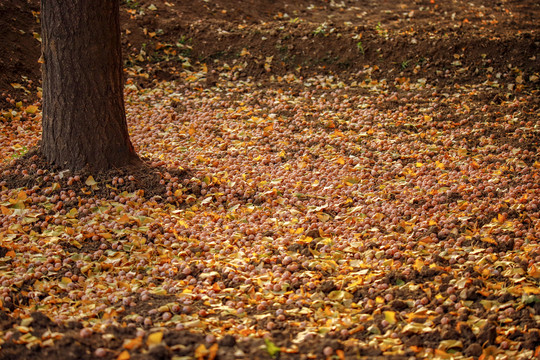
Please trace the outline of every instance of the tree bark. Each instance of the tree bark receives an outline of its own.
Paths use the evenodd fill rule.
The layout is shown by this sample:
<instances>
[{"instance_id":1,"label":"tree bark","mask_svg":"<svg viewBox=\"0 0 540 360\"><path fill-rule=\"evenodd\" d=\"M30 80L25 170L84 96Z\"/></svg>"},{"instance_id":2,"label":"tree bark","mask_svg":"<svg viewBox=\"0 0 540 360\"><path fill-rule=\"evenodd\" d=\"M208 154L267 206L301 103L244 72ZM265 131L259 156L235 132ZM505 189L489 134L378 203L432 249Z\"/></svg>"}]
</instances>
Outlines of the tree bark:
<instances>
[{"instance_id":1,"label":"tree bark","mask_svg":"<svg viewBox=\"0 0 540 360\"><path fill-rule=\"evenodd\" d=\"M119 0L41 0L42 43L43 61L42 67L43 85L43 110L41 151L50 163L72 170L79 170L86 167L93 171L100 171L115 167L120 167L137 163L139 159L135 152L128 133L123 95L123 77L120 32L119 9Z\"/></svg>"}]
</instances>

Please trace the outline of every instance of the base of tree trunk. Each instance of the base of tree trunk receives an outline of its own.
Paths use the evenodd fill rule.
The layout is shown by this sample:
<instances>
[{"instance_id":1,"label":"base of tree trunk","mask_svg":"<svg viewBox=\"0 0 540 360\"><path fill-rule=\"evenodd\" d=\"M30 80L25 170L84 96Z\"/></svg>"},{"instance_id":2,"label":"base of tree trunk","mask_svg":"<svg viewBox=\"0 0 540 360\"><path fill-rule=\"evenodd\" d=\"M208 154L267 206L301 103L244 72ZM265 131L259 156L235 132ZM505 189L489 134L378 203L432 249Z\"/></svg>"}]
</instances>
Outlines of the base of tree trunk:
<instances>
[{"instance_id":1,"label":"base of tree trunk","mask_svg":"<svg viewBox=\"0 0 540 360\"><path fill-rule=\"evenodd\" d=\"M42 66L43 82L43 127L41 151L50 163L65 169L77 170L88 168L94 171L100 171L132 165L136 165L139 161L129 137L123 96L124 82L120 34L119 1L101 0L72 0L68 1L52 0L41 0L41 11L43 62Z\"/></svg>"}]
</instances>

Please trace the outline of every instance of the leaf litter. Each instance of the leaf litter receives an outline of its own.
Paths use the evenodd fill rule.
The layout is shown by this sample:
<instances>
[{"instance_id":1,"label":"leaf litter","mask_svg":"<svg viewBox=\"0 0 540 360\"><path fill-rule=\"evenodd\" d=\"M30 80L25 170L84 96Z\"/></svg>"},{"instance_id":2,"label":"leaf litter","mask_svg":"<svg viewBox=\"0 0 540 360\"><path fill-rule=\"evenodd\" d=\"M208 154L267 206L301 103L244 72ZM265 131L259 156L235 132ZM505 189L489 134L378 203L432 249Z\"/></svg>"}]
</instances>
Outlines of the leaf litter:
<instances>
[{"instance_id":1,"label":"leaf litter","mask_svg":"<svg viewBox=\"0 0 540 360\"><path fill-rule=\"evenodd\" d=\"M269 55L259 62L267 77L260 81L252 77L231 81L240 71L250 71L244 62L214 62L212 81L207 66L167 68L178 80L153 82L151 87L140 81L141 69L130 68L125 95L131 137L140 155L148 159L147 168L114 170L104 174L73 174L48 166L37 150L25 151L37 144L40 128L39 103L16 107L1 121L18 136L2 131L4 165L0 182L1 235L0 258L0 347L7 358L40 354L51 357L57 347L78 358L162 358L185 359L248 358L355 358L383 356L387 358L532 358L540 353L540 290L538 116L537 88L531 83L504 76L479 81L438 83L430 78L389 77L393 73L376 65L365 67L358 75L281 73ZM451 57L459 77L462 57ZM332 35L328 24L318 38ZM376 29L386 39L391 29ZM160 11L157 1L150 12ZM510 67L507 74L520 74Z\"/></svg>"}]
</instances>

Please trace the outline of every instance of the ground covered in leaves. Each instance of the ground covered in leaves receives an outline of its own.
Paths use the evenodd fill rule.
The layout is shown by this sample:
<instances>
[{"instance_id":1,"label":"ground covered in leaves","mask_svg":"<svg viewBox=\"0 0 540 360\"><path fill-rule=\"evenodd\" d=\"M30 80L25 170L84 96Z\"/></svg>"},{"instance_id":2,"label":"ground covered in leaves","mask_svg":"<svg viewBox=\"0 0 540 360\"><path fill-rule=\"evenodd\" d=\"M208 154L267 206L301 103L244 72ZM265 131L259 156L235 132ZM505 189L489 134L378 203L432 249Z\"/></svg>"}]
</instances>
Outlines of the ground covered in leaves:
<instances>
[{"instance_id":1,"label":"ground covered in leaves","mask_svg":"<svg viewBox=\"0 0 540 360\"><path fill-rule=\"evenodd\" d=\"M131 138L139 154L147 160L145 168L113 170L105 174L71 173L49 166L35 148L40 136L39 40L38 5L35 1L0 3L1 31L6 32L1 67L0 272L0 359L360 359L364 358L531 359L540 356L540 284L539 33L540 6L534 1L404 1L399 2L251 1L125 1L122 6L127 85L125 95Z\"/></svg>"}]
</instances>

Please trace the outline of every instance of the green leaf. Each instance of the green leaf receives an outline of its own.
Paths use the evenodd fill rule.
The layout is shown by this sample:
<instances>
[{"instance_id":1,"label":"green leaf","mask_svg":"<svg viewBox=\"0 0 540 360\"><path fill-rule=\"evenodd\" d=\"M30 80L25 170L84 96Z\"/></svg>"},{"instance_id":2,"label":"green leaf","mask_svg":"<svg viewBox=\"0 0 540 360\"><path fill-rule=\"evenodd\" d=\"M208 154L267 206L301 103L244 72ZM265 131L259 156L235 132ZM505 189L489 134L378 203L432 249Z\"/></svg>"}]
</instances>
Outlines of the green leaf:
<instances>
[{"instance_id":1,"label":"green leaf","mask_svg":"<svg viewBox=\"0 0 540 360\"><path fill-rule=\"evenodd\" d=\"M274 357L278 355L276 354L279 354L281 350L280 347L276 346L273 342L268 339L264 339L266 344L267 352L268 352L270 356Z\"/></svg>"},{"instance_id":2,"label":"green leaf","mask_svg":"<svg viewBox=\"0 0 540 360\"><path fill-rule=\"evenodd\" d=\"M522 297L522 302L525 304L540 303L540 298L534 295L523 294Z\"/></svg>"}]
</instances>

